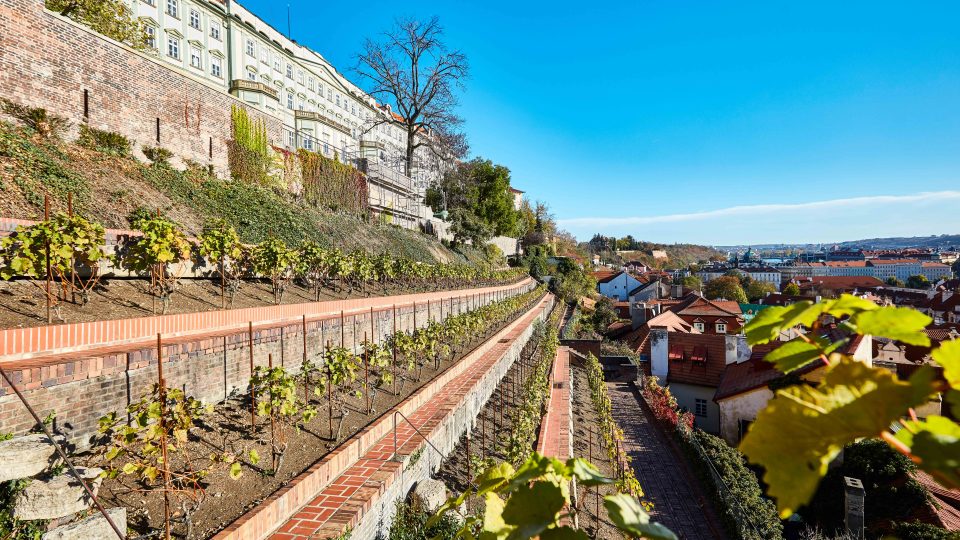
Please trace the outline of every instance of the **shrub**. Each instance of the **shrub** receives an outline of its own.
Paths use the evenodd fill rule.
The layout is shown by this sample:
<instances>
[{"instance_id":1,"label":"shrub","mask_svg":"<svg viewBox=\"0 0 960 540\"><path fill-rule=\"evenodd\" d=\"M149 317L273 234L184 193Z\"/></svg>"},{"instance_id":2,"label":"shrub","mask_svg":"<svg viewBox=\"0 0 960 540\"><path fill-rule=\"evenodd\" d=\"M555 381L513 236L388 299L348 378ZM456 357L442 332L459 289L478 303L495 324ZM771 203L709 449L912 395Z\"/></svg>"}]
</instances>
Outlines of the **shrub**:
<instances>
[{"instance_id":1,"label":"shrub","mask_svg":"<svg viewBox=\"0 0 960 540\"><path fill-rule=\"evenodd\" d=\"M142 149L144 155L155 165L165 165L169 164L169 159L174 155L171 151L165 148L159 147L152 147L144 146Z\"/></svg>"},{"instance_id":2,"label":"shrub","mask_svg":"<svg viewBox=\"0 0 960 540\"><path fill-rule=\"evenodd\" d=\"M31 129L44 138L60 138L71 124L66 118L48 113L47 109L31 107L15 103L5 98L0 98L0 111L14 118Z\"/></svg>"},{"instance_id":3,"label":"shrub","mask_svg":"<svg viewBox=\"0 0 960 540\"><path fill-rule=\"evenodd\" d=\"M956 540L960 539L960 532L947 530L938 526L920 522L905 523L897 523L894 527L894 535L901 540Z\"/></svg>"},{"instance_id":4,"label":"shrub","mask_svg":"<svg viewBox=\"0 0 960 540\"><path fill-rule=\"evenodd\" d=\"M77 143L82 146L105 153L120 156L129 156L131 149L131 145L129 140L124 136L118 133L114 132L100 130L81 124L79 137Z\"/></svg>"},{"instance_id":5,"label":"shrub","mask_svg":"<svg viewBox=\"0 0 960 540\"><path fill-rule=\"evenodd\" d=\"M773 502L764 497L756 475L746 467L744 455L721 439L697 429L692 432L689 439L681 438L694 464L707 484L716 486L717 490L712 492L722 511L722 518L729 529L737 538L763 540L783 537L783 528ZM726 493L722 493L709 468L711 464L726 488Z\"/></svg>"},{"instance_id":6,"label":"shrub","mask_svg":"<svg viewBox=\"0 0 960 540\"><path fill-rule=\"evenodd\" d=\"M400 501L396 503L396 512L388 536L388 540L419 540L427 538L446 540L451 540L455 538L459 527L456 518L450 513L445 514L435 523L428 526L427 523L431 516L420 497L413 496L409 503Z\"/></svg>"}]
</instances>

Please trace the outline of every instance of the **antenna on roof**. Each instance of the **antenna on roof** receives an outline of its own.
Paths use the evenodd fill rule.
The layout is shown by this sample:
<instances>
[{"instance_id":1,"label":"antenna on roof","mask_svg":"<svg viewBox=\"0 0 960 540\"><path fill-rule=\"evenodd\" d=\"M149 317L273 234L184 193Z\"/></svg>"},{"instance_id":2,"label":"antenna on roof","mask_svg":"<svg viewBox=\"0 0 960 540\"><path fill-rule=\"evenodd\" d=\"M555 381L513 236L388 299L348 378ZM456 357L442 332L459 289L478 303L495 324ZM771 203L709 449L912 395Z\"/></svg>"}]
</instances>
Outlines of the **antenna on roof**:
<instances>
[{"instance_id":1,"label":"antenna on roof","mask_svg":"<svg viewBox=\"0 0 960 540\"><path fill-rule=\"evenodd\" d=\"M287 5L288 11L288 37L292 42L291 21L291 10L289 2Z\"/></svg>"}]
</instances>

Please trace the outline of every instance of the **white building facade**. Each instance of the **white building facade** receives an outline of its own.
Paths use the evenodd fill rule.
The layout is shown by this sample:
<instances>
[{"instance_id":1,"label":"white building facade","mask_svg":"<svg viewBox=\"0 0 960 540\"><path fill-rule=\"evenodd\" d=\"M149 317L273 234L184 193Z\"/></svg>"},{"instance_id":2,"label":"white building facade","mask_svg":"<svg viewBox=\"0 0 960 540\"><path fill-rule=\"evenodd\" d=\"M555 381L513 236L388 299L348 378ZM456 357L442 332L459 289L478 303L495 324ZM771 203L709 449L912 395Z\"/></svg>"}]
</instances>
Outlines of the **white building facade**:
<instances>
[{"instance_id":1,"label":"white building facade","mask_svg":"<svg viewBox=\"0 0 960 540\"><path fill-rule=\"evenodd\" d=\"M302 148L354 165L367 174L370 207L375 212L392 214L398 224L413 226L433 216L423 201L426 186L441 174L444 165L431 157L425 148L418 149L410 174L405 174L406 133L401 127L384 123L385 118L397 117L341 74L320 54L291 40L236 2L229 0L127 0L133 12L144 24L148 35L147 52L155 55L171 67L234 95L250 106L280 120L283 126L283 140L269 141L275 146L291 150Z\"/></svg>"}]
</instances>

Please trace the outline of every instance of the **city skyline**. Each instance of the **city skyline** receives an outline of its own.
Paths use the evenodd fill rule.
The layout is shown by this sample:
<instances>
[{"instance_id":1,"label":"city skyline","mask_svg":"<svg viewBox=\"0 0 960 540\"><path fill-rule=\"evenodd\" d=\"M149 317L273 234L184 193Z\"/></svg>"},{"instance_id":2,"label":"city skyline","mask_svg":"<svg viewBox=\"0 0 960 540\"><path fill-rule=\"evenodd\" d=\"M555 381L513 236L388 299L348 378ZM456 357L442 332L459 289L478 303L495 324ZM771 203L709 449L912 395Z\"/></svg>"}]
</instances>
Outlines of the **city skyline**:
<instances>
[{"instance_id":1,"label":"city skyline","mask_svg":"<svg viewBox=\"0 0 960 540\"><path fill-rule=\"evenodd\" d=\"M319 10L305 2L291 2L293 38L321 53L351 79L356 79L351 69L364 38L388 28L396 16L439 16L450 45L467 53L472 69L461 107L474 153L510 167L515 185L535 199L548 201L562 225L584 240L596 232L667 242L695 241L709 244L834 241L848 237L929 235L960 231L952 197L914 201L912 195L944 191L955 182L960 164L958 156L960 68L950 16L959 7L945 3L925 6L927 10L904 10L892 2L778 6L755 2L732 6L639 4L570 9L564 4L509 5L510 18L502 17L498 2L477 5L424 2L398 13L396 6L378 1L362 12L334 4ZM771 214L754 215L749 237L734 227L717 228L706 221L672 221L669 230L579 226L591 217L630 219L718 212L742 206L815 203L879 196L909 198L876 208L881 220L865 209L833 216L815 213L802 220ZM283 32L287 29L287 5L251 0L242 3ZM486 32L477 32L475 20L486 19ZM576 27L575 35L555 30Z\"/></svg>"}]
</instances>

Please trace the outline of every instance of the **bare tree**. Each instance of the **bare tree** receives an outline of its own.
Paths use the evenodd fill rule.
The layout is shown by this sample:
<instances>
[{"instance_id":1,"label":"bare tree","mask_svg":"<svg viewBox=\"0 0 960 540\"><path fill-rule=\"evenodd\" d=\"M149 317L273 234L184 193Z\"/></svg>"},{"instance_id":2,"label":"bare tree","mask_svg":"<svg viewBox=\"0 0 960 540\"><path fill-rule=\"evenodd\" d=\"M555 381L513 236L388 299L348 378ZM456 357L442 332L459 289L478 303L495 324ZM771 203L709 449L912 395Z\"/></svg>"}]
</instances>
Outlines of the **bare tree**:
<instances>
[{"instance_id":1,"label":"bare tree","mask_svg":"<svg viewBox=\"0 0 960 540\"><path fill-rule=\"evenodd\" d=\"M364 134L382 124L394 125L403 130L407 135L405 156L406 174L411 175L415 153L419 147L427 147L436 156L462 157L466 152L465 139L458 129L463 120L453 112L458 103L455 90L462 87L468 73L468 63L465 55L459 50L450 51L442 41L443 31L435 16L428 21L398 20L393 29L383 34L381 41L366 40L362 53L358 57L357 74L367 82L368 93L381 102L391 104L393 109L364 126Z\"/></svg>"}]
</instances>

